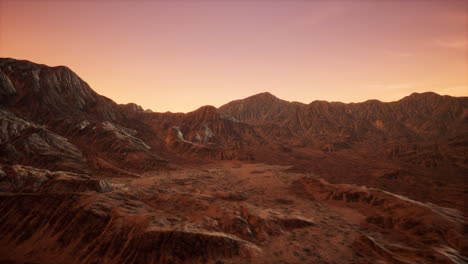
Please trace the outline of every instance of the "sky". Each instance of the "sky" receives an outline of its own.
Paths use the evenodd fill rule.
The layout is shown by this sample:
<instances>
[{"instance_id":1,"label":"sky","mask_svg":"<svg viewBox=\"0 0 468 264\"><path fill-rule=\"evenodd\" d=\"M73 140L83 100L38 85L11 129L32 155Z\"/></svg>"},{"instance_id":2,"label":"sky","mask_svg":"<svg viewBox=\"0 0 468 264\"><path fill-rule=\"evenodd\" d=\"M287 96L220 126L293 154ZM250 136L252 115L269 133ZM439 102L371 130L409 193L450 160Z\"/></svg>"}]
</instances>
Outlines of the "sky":
<instances>
[{"instance_id":1,"label":"sky","mask_svg":"<svg viewBox=\"0 0 468 264\"><path fill-rule=\"evenodd\" d=\"M65 65L72 69L96 91L120 103L133 102L157 112L188 112L205 105L220 106L230 101L267 91L282 99L307 103L316 100L359 102L371 99L393 101L415 92L431 91L454 96L468 96L468 1L464 0L309 0L210 0L174 1L86 0L0 0L0 56L27 60L52 66Z\"/></svg>"}]
</instances>

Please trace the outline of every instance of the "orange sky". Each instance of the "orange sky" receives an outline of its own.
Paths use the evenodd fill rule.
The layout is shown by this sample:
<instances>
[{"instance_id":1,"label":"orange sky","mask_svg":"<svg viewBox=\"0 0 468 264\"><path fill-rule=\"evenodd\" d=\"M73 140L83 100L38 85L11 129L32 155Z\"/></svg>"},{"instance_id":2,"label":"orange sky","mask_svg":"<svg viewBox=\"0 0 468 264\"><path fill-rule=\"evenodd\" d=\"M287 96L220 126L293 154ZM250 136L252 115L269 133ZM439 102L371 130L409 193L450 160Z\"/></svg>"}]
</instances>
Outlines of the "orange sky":
<instances>
[{"instance_id":1,"label":"orange sky","mask_svg":"<svg viewBox=\"0 0 468 264\"><path fill-rule=\"evenodd\" d=\"M207 104L219 106L229 101L268 91L283 99L308 103L314 100L356 102L374 98L386 101L396 100L413 92L429 91L458 96L468 96L468 0L443 1L364 0L328 1L279 0L235 1L138 1L122 0L118 1L0 0L0 56L28 60L53 66L66 65L88 82L93 89L119 103L134 102L155 111L190 111Z\"/></svg>"}]
</instances>

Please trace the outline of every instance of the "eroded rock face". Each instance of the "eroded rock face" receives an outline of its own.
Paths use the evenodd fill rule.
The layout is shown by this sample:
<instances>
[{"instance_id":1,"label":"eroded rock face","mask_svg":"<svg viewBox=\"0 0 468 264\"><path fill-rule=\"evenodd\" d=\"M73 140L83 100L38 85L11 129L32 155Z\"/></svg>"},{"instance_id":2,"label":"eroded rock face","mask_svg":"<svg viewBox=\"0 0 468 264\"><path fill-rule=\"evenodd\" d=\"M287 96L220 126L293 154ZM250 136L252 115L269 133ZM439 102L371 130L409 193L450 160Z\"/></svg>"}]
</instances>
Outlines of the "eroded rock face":
<instances>
[{"instance_id":1,"label":"eroded rock face","mask_svg":"<svg viewBox=\"0 0 468 264\"><path fill-rule=\"evenodd\" d=\"M9 251L0 250L2 259L13 259L17 261L30 261L42 263L173 263L204 262L210 259L240 256L247 258L259 250L255 245L237 237L204 229L193 229L177 230L173 228L156 225L164 215L158 214L135 193L122 191L103 180L94 179L88 175L65 172L52 172L19 165L5 165L0 169L0 202L1 206L0 233L2 237L0 244ZM52 255L57 257L53 259L48 258Z\"/></svg>"},{"instance_id":2,"label":"eroded rock face","mask_svg":"<svg viewBox=\"0 0 468 264\"><path fill-rule=\"evenodd\" d=\"M100 179L96 179L86 174L80 174L63 171L50 171L27 166L17 165L4 165L1 167L0 178L0 191L10 193L48 193L63 192L61 193L77 192L94 191L102 193L111 191L117 189L105 181Z\"/></svg>"},{"instance_id":3,"label":"eroded rock face","mask_svg":"<svg viewBox=\"0 0 468 264\"><path fill-rule=\"evenodd\" d=\"M256 133L252 127L244 123L240 122L218 110L212 106L205 106L187 114L173 113L145 113L140 117L145 123L149 124L156 134L165 136L164 141L168 149L180 155L194 159L207 158L213 160L251 160L253 157L251 146L265 143L263 139Z\"/></svg>"},{"instance_id":4,"label":"eroded rock face","mask_svg":"<svg viewBox=\"0 0 468 264\"><path fill-rule=\"evenodd\" d=\"M338 260L333 254L338 253L358 263L386 262L391 263L463 263L468 255L466 239L466 200L468 100L430 93L414 94L396 102L384 103L374 100L353 104L333 103L318 101L307 104L286 102L266 92L219 107L205 106L189 113L154 113L134 104L120 105L96 93L81 79L67 67L54 67L10 59L0 59L0 259L26 263L214 263L218 259L259 263L265 255L271 260L305 261L306 257L315 261ZM224 168L218 174L173 178L170 173L147 186L145 179L155 171L168 169L168 165L192 166L220 160L256 161L293 166L289 171L317 173L331 182L308 178L296 181L290 190L286 186L293 176L264 170L241 171L229 176ZM336 207L342 207L364 217L359 226L338 217L339 213L325 213ZM309 244L299 252L267 252L271 245L295 250L303 244ZM118 188L103 177L113 177L126 187ZM329 247L336 246L341 251L335 252L309 240L321 241ZM141 186L121 183L141 180ZM352 241L352 250L346 247L344 240ZM370 186L360 187L348 183Z\"/></svg>"},{"instance_id":5,"label":"eroded rock face","mask_svg":"<svg viewBox=\"0 0 468 264\"><path fill-rule=\"evenodd\" d=\"M434 93L415 93L398 101L390 103L385 103L375 100L371 100L361 103L346 104L322 101L316 101L306 104L284 101L268 93L263 93L240 100L234 101L220 107L220 110L234 117L238 120L258 125L263 125L271 123L286 127L296 136L325 136L330 141L340 137L353 141L400 139L418 139L428 137L433 138L441 135L452 136L461 132L460 128L466 127L466 123L468 104L466 98L455 98L447 96L441 96Z\"/></svg>"},{"instance_id":6,"label":"eroded rock face","mask_svg":"<svg viewBox=\"0 0 468 264\"><path fill-rule=\"evenodd\" d=\"M5 75L1 70L0 72L0 100L3 100L3 97L6 97L14 95L16 92L16 90L10 80L7 75Z\"/></svg>"},{"instance_id":7,"label":"eroded rock face","mask_svg":"<svg viewBox=\"0 0 468 264\"><path fill-rule=\"evenodd\" d=\"M17 163L35 166L40 168L44 168L56 170L65 170L85 173L90 172L82 152L65 138L56 134L42 126L36 124L23 119L6 110L0 108L0 145L1 161L11 163Z\"/></svg>"},{"instance_id":8,"label":"eroded rock face","mask_svg":"<svg viewBox=\"0 0 468 264\"><path fill-rule=\"evenodd\" d=\"M240 256L247 258L258 250L254 245L238 238L221 233L211 232L204 230L175 230L156 227L151 224L152 218L159 218L143 203L128 196L124 193L116 193L96 195L85 193L56 193L47 194L0 195L1 211L5 217L0 220L1 224L0 232L4 235L2 242L3 246L11 248L14 244L14 250L6 253L2 252L7 259L21 255L26 256L30 253L35 251L32 261L39 261L43 258L46 263L165 263L201 263L214 258L225 258ZM25 219L21 223L9 221L9 219ZM54 230L45 234L41 234L40 229ZM57 257L50 261L44 259L52 255ZM36 252L40 247L42 251ZM25 228L18 229L21 225Z\"/></svg>"},{"instance_id":9,"label":"eroded rock face","mask_svg":"<svg viewBox=\"0 0 468 264\"><path fill-rule=\"evenodd\" d=\"M2 98L1 103L10 107L17 113L39 123L47 122L61 117L86 116L100 119L113 120L120 118L120 114L117 109L117 105L109 99L99 95L92 90L89 85L68 68L63 66L53 67L48 67L44 65L35 64L28 61L22 61L11 59L0 59L0 70L3 72L2 79L7 80L2 82L2 87L8 87L10 82L16 91Z\"/></svg>"},{"instance_id":10,"label":"eroded rock face","mask_svg":"<svg viewBox=\"0 0 468 264\"><path fill-rule=\"evenodd\" d=\"M141 106L134 103L130 103L126 104L120 104L119 107L121 110L122 114L123 114L128 118L133 118L144 112L143 108Z\"/></svg>"},{"instance_id":11,"label":"eroded rock face","mask_svg":"<svg viewBox=\"0 0 468 264\"><path fill-rule=\"evenodd\" d=\"M216 198L212 196L202 196L185 193L172 192L168 193L164 192L156 195L150 195L145 198L146 202L158 210L162 210L169 213L179 216L186 221L176 220L177 225L181 225L181 222L200 227L210 231L226 233L231 235L256 244L263 242L269 241L275 237L289 230L307 227L316 225L312 220L297 216L285 215L278 212L267 210L263 210L242 202L231 205L227 205Z\"/></svg>"},{"instance_id":12,"label":"eroded rock face","mask_svg":"<svg viewBox=\"0 0 468 264\"><path fill-rule=\"evenodd\" d=\"M353 164L341 163L352 181L360 181L359 172L366 169L365 174L372 174L371 168L364 168L368 155L373 156L375 164L386 163L382 167L405 165L409 167L426 168L450 168L452 177L468 167L464 154L468 112L467 99L442 96L432 93L414 94L396 102L384 103L374 100L353 104L333 103L318 101L306 104L281 100L268 93L264 93L231 102L217 109L208 105L189 113L156 113L145 111L136 104L119 105L95 92L71 70L65 67L53 67L10 59L0 59L2 94L0 101L5 109L39 125L44 125L49 130L66 138L83 152L91 169L98 173L132 176L142 171L164 168L167 161L182 162L199 162L209 160L249 160L294 165L303 170L311 167L311 160L317 159L354 161L358 156L361 167L355 171ZM106 128L110 124L120 132L112 134L106 129L91 133L89 127ZM336 165L319 163L312 169L316 172L320 172ZM328 180L345 179L340 171L331 171ZM387 184L373 183L368 184L382 189ZM123 140L128 131L134 131ZM141 149L145 145L150 148ZM373 179L365 179L366 183Z\"/></svg>"},{"instance_id":13,"label":"eroded rock face","mask_svg":"<svg viewBox=\"0 0 468 264\"><path fill-rule=\"evenodd\" d=\"M140 172L161 167L167 162L162 157L157 154L157 151L150 146L138 136L138 131L130 128L124 127L109 121L101 122L92 122L84 120L77 124L64 122L56 125L56 129L69 136L85 153L91 168L95 170L96 174L113 175L132 176L134 172Z\"/></svg>"},{"instance_id":14,"label":"eroded rock face","mask_svg":"<svg viewBox=\"0 0 468 264\"><path fill-rule=\"evenodd\" d=\"M14 141L5 142L6 162L38 166L42 168L66 170L89 173L91 169L96 174L113 174L121 176L135 176L135 172L158 169L165 166L165 160L158 154L158 150L148 145L138 134L151 134L146 127L137 121L132 122L129 118L133 118L133 112L138 112L138 107L131 105L127 107L120 106L111 100L97 94L71 70L65 67L49 67L25 61L19 61L11 59L0 59L1 96L0 102L4 108L2 112L2 127L4 137L8 134L15 137ZM19 135L19 128L25 135ZM128 124L134 128L126 127Z\"/></svg>"},{"instance_id":15,"label":"eroded rock face","mask_svg":"<svg viewBox=\"0 0 468 264\"><path fill-rule=\"evenodd\" d=\"M341 204L359 210L366 218L362 225L376 233L363 235L355 241L354 249L360 254L371 259L401 263L413 263L415 259L423 259L428 263L449 263L458 258L462 260L468 253L468 244L466 236L467 219L457 210L419 202L408 198L376 189L343 184L334 185L318 178L304 178L294 184L293 188L296 193L313 199ZM373 236L378 233L383 235Z\"/></svg>"}]
</instances>

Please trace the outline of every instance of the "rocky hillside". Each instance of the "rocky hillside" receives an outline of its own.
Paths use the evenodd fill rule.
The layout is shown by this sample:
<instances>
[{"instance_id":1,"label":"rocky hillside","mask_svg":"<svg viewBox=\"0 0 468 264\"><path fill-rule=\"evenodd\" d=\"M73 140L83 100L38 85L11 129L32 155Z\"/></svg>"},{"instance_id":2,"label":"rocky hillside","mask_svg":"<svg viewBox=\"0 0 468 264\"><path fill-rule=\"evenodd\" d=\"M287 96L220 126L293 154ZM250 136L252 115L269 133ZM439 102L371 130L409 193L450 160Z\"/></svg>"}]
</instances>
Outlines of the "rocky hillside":
<instances>
[{"instance_id":1,"label":"rocky hillside","mask_svg":"<svg viewBox=\"0 0 468 264\"><path fill-rule=\"evenodd\" d=\"M468 155L468 98L444 96L433 93L413 94L395 102L386 103L374 100L350 104L316 101L306 104L281 100L267 92L231 102L219 108L204 106L190 113L154 113L132 103L120 105L92 90L88 84L67 67L51 67L30 62L4 58L0 62L0 263L214 263L218 260L228 263L303 263L308 259L315 263L461 263L468 261L466 235Z\"/></svg>"},{"instance_id":2,"label":"rocky hillside","mask_svg":"<svg viewBox=\"0 0 468 264\"><path fill-rule=\"evenodd\" d=\"M415 93L396 102L386 103L375 100L371 100L361 103L352 103L348 104L322 101L314 101L307 105L295 102L289 102L279 99L268 93L264 93L252 96L245 99L234 101L220 107L220 110L240 121L255 125L262 126L273 124L289 130L292 136L309 138L312 142L316 137L324 137L328 139L341 138L350 143L363 141L386 140L431 140L443 137L452 137L466 133L468 116L468 98L458 98L447 96L441 96L431 92L419 94Z\"/></svg>"},{"instance_id":3,"label":"rocky hillside","mask_svg":"<svg viewBox=\"0 0 468 264\"><path fill-rule=\"evenodd\" d=\"M156 113L145 111L136 104L119 105L94 91L70 69L62 66L54 67L11 59L0 59L0 78L1 130L2 162L35 166L42 169L63 170L107 176L136 177L144 171L164 169L173 165L221 160L245 160L290 165L296 170L319 173L332 182L352 182L391 190L407 195L416 195L400 185L409 178L414 184L443 186L465 182L462 176L468 172L468 159L466 155L468 132L468 98L443 96L433 93L413 94L395 102L385 103L374 100L350 104L316 101L306 104L281 100L267 92L231 102L219 108L205 106L189 113ZM442 200L423 193L413 197L438 202ZM438 175L450 175L449 180Z\"/></svg>"},{"instance_id":4,"label":"rocky hillside","mask_svg":"<svg viewBox=\"0 0 468 264\"><path fill-rule=\"evenodd\" d=\"M88 168L96 174L131 175L138 170L159 168L166 163L151 146L147 145L137 134L150 133L143 124L136 124L129 122L120 106L111 100L94 92L88 85L72 71L66 67L50 67L29 62L10 59L0 59L1 93L0 102L2 109L2 149L9 149L10 162L28 165L33 165L46 169L56 169L76 171L79 167L82 173ZM55 164L60 160L68 159L72 152L74 156L73 160L59 166ZM35 161L46 159L42 162ZM137 130L130 125L136 126Z\"/></svg>"}]
</instances>

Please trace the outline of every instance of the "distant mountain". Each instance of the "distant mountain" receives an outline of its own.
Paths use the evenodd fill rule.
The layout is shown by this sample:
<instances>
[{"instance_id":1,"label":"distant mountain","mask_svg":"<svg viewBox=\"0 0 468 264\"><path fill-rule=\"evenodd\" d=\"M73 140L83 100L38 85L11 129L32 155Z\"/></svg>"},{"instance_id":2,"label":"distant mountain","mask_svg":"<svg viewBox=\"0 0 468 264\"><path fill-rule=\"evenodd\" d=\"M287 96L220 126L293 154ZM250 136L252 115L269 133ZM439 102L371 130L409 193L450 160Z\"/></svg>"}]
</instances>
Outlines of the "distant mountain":
<instances>
[{"instance_id":1,"label":"distant mountain","mask_svg":"<svg viewBox=\"0 0 468 264\"><path fill-rule=\"evenodd\" d=\"M0 59L0 263L221 263L287 263L309 261L336 263L464 263L468 252L466 217L468 213L468 97L441 96L434 93L413 94L395 102L385 103L375 100L351 104L317 101L306 104L282 100L269 93L262 93L218 107L204 106L190 113L157 113L143 110L137 103L118 104L92 90L88 84L67 67L54 67L11 59Z\"/></svg>"},{"instance_id":2,"label":"distant mountain","mask_svg":"<svg viewBox=\"0 0 468 264\"><path fill-rule=\"evenodd\" d=\"M292 122L296 117L298 113L305 105L300 103L292 103L282 100L267 92L265 92L243 99L230 102L220 107L220 110L230 115L239 120L253 124L259 124L271 122L272 123L285 123Z\"/></svg>"},{"instance_id":3,"label":"distant mountain","mask_svg":"<svg viewBox=\"0 0 468 264\"><path fill-rule=\"evenodd\" d=\"M467 98L458 98L447 96L442 96L429 92L420 94L415 93L396 102L386 103L375 100L371 100L361 103L352 103L348 104L322 101L314 101L307 105L295 102L288 102L277 98L269 93L263 93L240 100L234 101L220 107L220 110L234 117L240 121L255 125L270 124L276 124L289 129L293 135L306 137L327 136L340 136L345 137L351 141L359 141L373 139L422 139L439 138L443 136L455 136L466 132L466 128L468 102Z\"/></svg>"},{"instance_id":4,"label":"distant mountain","mask_svg":"<svg viewBox=\"0 0 468 264\"><path fill-rule=\"evenodd\" d=\"M437 194L430 198L428 193L415 194L400 184L403 179L416 178L416 185L423 185L433 181L435 171L439 170L443 175L452 175L450 181L455 182L464 181L461 177L468 169L466 150L468 143L468 97L441 96L434 93L413 94L395 102L385 103L375 100L348 104L335 102L317 101L306 104L282 100L269 93L263 93L229 103L220 107L205 106L187 114L177 113L155 113L146 110L135 104L120 105L92 90L88 84L67 67L51 67L26 61L10 59L0 59L0 83L1 125L0 144L2 152L1 162L34 166L44 169L91 173L95 175L136 176L143 171L164 169L176 164L201 163L218 160L252 160L292 166L296 170L320 173L331 182L354 182L384 188L412 196L422 195L437 202ZM388 181L385 176L397 174L401 180Z\"/></svg>"}]
</instances>

